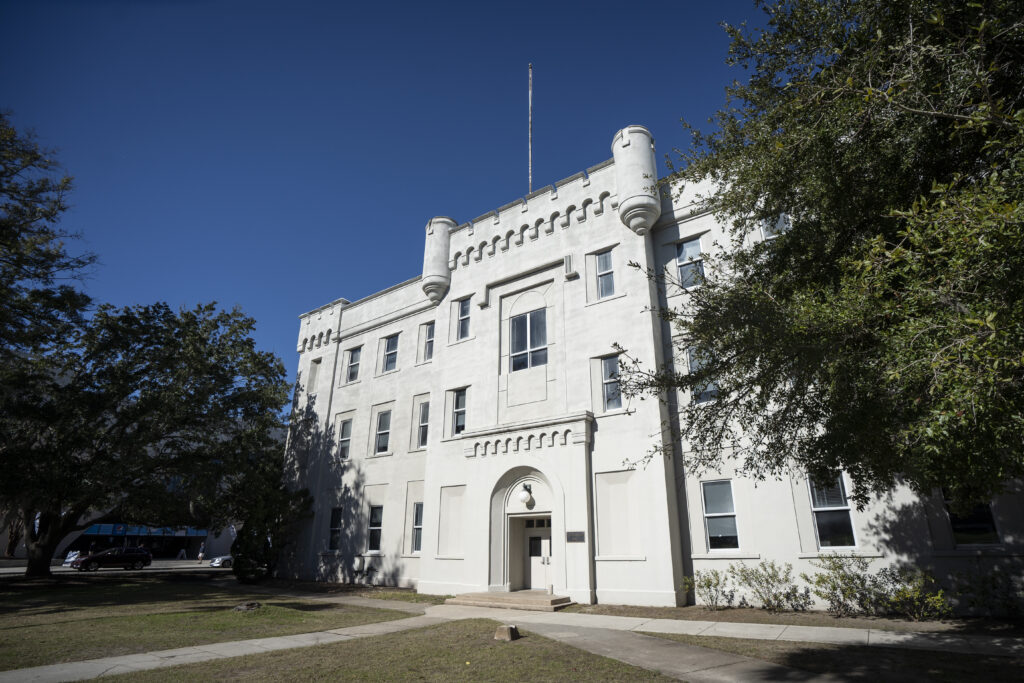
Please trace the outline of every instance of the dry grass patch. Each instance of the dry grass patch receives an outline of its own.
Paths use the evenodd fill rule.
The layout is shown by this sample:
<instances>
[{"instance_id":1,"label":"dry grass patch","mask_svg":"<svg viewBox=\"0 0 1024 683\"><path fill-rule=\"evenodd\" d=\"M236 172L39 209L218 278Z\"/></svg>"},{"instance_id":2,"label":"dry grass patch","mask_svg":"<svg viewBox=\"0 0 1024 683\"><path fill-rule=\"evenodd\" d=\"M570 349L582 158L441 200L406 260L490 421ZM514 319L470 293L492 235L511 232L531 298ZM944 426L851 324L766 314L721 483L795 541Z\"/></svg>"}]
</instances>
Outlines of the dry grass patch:
<instances>
[{"instance_id":1,"label":"dry grass patch","mask_svg":"<svg viewBox=\"0 0 1024 683\"><path fill-rule=\"evenodd\" d=\"M973 633L1004 636L1024 636L1024 623L982 619L957 619L917 622L901 619L874 617L858 617L836 618L825 612L819 611L771 613L765 610L752 608L729 608L716 611L707 610L701 606L669 607L641 607L622 605L572 605L564 611L619 616L718 622L862 628L902 632L942 632Z\"/></svg>"},{"instance_id":2,"label":"dry grass patch","mask_svg":"<svg viewBox=\"0 0 1024 683\"><path fill-rule=\"evenodd\" d=\"M421 594L410 588L389 587L358 584L289 580L273 580L260 584L271 589L276 589L307 592L312 594L347 595L387 600L394 600L414 603L435 605L443 603L451 595L437 595Z\"/></svg>"},{"instance_id":3,"label":"dry grass patch","mask_svg":"<svg viewBox=\"0 0 1024 683\"><path fill-rule=\"evenodd\" d=\"M891 682L908 683L939 681L959 682L966 681L1002 681L1019 680L1024 658L958 654L942 652L876 647L837 645L801 642L762 640L652 633L648 635L763 660L775 664L821 674L829 674L850 681Z\"/></svg>"},{"instance_id":4,"label":"dry grass patch","mask_svg":"<svg viewBox=\"0 0 1024 683\"><path fill-rule=\"evenodd\" d=\"M238 591L206 577L170 578L166 575L137 576L96 574L43 581L5 581L0 584L0 670L4 670L227 641L319 631L407 617L404 613ZM245 601L259 601L264 607L250 612L234 612L232 608Z\"/></svg>"},{"instance_id":5,"label":"dry grass patch","mask_svg":"<svg viewBox=\"0 0 1024 683\"><path fill-rule=\"evenodd\" d=\"M337 681L360 680L474 681L674 681L659 674L586 652L528 632L518 642L499 642L492 639L498 623L488 620L462 620L419 629L319 646L225 659L106 678L101 680L162 681L198 680L235 681Z\"/></svg>"}]
</instances>

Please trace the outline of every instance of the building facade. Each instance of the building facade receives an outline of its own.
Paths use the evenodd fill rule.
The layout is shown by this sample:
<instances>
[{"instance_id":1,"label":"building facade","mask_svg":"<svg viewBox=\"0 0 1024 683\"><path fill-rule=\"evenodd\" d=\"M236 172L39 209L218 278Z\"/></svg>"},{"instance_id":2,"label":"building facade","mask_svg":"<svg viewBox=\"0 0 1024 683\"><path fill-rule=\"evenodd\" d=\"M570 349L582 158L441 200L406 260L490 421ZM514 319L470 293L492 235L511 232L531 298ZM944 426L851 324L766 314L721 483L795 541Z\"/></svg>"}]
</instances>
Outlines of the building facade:
<instances>
[{"instance_id":1,"label":"building facade","mask_svg":"<svg viewBox=\"0 0 1024 683\"><path fill-rule=\"evenodd\" d=\"M315 426L292 465L316 499L314 514L304 523L286 568L293 576L328 581L359 581L414 586L421 592L440 594L544 589L582 603L684 605L683 578L694 571L765 559L788 562L804 572L822 552L863 554L879 565L902 561L950 572L962 567L1017 563L1023 551L1024 495L1013 491L967 517L950 516L942 499L920 500L903 488L859 511L849 505L845 477L816 486L797 473L782 481L753 482L728 471L691 477L682 464L684 448L667 428L679 406L704 395L632 402L618 392L617 346L649 367L671 364L683 372L694 362L654 311L678 304L702 267L702 257L729 241L714 216L695 210L696 187L669 196L658 191L653 137L644 127L630 126L614 135L613 158L464 224L442 216L427 222L422 275L356 302L337 300L299 317L299 404ZM680 285L660 286L647 272L666 273ZM777 225L756 238L771 240Z\"/></svg>"}]
</instances>

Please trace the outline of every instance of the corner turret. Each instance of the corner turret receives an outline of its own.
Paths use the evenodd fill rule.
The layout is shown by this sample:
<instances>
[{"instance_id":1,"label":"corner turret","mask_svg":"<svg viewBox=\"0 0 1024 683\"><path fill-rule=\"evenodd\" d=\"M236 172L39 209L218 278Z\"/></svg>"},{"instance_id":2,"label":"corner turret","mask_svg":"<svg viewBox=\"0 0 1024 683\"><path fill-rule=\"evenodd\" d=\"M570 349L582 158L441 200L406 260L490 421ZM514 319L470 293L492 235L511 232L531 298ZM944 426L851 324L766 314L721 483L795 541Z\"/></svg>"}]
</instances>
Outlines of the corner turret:
<instances>
[{"instance_id":1,"label":"corner turret","mask_svg":"<svg viewBox=\"0 0 1024 683\"><path fill-rule=\"evenodd\" d=\"M438 302L444 297L448 289L451 278L449 262L450 231L457 226L452 218L442 216L433 218L426 224L426 234L424 252L424 259L421 285L424 292L431 301Z\"/></svg>"},{"instance_id":2,"label":"corner turret","mask_svg":"<svg viewBox=\"0 0 1024 683\"><path fill-rule=\"evenodd\" d=\"M639 235L645 235L661 215L661 205L657 181L658 180L653 138L649 130L642 126L632 125L617 132L613 140L612 148L615 164L619 217L624 224Z\"/></svg>"}]
</instances>

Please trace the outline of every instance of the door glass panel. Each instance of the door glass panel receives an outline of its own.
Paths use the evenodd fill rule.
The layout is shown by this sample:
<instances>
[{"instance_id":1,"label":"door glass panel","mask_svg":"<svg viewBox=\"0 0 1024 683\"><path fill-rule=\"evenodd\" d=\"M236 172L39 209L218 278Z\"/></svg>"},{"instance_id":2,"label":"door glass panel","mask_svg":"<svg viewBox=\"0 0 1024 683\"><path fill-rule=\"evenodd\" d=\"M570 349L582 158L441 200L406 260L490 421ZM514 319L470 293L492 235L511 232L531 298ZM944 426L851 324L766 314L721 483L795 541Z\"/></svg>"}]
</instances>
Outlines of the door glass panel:
<instances>
[{"instance_id":1,"label":"door glass panel","mask_svg":"<svg viewBox=\"0 0 1024 683\"><path fill-rule=\"evenodd\" d=\"M529 537L529 557L538 557L542 556L542 549L541 538L537 536Z\"/></svg>"}]
</instances>

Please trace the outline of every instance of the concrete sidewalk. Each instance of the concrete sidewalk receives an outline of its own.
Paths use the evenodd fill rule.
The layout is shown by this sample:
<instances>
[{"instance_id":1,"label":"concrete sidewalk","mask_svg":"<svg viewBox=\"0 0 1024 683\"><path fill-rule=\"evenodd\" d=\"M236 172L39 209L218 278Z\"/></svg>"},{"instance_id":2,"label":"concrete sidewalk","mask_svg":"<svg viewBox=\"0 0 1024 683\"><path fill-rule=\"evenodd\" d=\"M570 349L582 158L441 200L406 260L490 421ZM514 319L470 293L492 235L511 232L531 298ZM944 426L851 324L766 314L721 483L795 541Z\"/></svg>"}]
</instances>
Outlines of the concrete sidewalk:
<instances>
[{"instance_id":1,"label":"concrete sidewalk","mask_svg":"<svg viewBox=\"0 0 1024 683\"><path fill-rule=\"evenodd\" d=\"M1024 639L930 633L901 633L877 630L655 619L560 612L537 612L454 605L430 605L343 595L312 596L307 593L274 591L273 595L300 597L334 603L403 611L415 615L408 618L312 633L210 644L170 650L0 672L0 683L72 681L285 649L311 646L425 627L453 620L483 618L514 625L586 651L694 683L718 683L723 681L812 680L820 681L841 680L703 647L691 646L643 633L681 634L918 649L986 655L1024 655Z\"/></svg>"}]
</instances>

